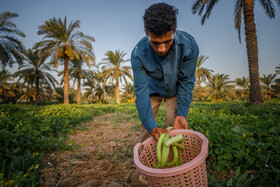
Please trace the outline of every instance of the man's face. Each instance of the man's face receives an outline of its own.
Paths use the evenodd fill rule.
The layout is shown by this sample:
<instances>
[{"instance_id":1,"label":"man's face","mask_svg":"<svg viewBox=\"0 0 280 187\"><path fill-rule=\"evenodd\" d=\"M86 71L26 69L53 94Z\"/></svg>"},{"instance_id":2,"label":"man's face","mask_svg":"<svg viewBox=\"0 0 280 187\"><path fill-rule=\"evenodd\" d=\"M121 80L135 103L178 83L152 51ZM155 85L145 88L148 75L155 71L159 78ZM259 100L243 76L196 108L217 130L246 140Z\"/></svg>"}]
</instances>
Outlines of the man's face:
<instances>
[{"instance_id":1,"label":"man's face","mask_svg":"<svg viewBox=\"0 0 280 187\"><path fill-rule=\"evenodd\" d=\"M149 39L150 43L152 47L159 56L164 56L164 57L168 55L169 50L173 42L174 38L174 32L172 31L170 31L166 33L159 36L153 34L148 32L146 32L146 34Z\"/></svg>"}]
</instances>

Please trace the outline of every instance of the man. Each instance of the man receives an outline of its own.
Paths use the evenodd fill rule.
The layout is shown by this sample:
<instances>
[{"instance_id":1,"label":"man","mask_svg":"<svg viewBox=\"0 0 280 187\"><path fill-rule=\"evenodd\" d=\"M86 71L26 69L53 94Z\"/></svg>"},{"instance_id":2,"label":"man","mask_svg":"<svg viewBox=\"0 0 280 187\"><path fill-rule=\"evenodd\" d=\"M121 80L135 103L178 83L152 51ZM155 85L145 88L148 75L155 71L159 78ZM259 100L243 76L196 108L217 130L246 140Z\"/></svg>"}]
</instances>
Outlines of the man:
<instances>
[{"instance_id":1,"label":"man","mask_svg":"<svg viewBox=\"0 0 280 187\"><path fill-rule=\"evenodd\" d=\"M144 127L141 124L141 141L143 141L151 135L157 141L161 133L168 132L168 130L160 128L155 120L161 102L164 102L166 116L165 123L165 127L172 126L176 129L188 129L188 124L186 118L189 110L189 106L192 100L192 93L195 81L195 73L199 49L193 37L186 32L177 30L177 18L178 10L173 6L163 3L158 3L150 6L145 12L143 17L146 36L140 40L131 53L131 61L134 78L134 83L136 98L136 105L139 117Z\"/></svg>"}]
</instances>

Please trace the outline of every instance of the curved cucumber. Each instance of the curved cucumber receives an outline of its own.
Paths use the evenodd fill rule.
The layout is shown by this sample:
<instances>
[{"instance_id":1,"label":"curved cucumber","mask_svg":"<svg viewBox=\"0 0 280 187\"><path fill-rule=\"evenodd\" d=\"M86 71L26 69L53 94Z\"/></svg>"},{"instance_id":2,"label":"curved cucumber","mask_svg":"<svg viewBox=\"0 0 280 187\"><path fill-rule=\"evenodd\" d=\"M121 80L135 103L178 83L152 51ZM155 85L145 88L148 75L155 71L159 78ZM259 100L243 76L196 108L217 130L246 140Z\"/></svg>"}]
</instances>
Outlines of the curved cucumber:
<instances>
[{"instance_id":1,"label":"curved cucumber","mask_svg":"<svg viewBox=\"0 0 280 187\"><path fill-rule=\"evenodd\" d=\"M184 146L180 143L174 143L174 144L178 149L183 150L184 150Z\"/></svg>"},{"instance_id":2,"label":"curved cucumber","mask_svg":"<svg viewBox=\"0 0 280 187\"><path fill-rule=\"evenodd\" d=\"M176 146L174 145L172 145L173 155L173 161L169 163L165 164L168 166L172 166L175 165L178 161L178 151Z\"/></svg>"},{"instance_id":3,"label":"curved cucumber","mask_svg":"<svg viewBox=\"0 0 280 187\"><path fill-rule=\"evenodd\" d=\"M167 140L164 144L164 145L169 147L171 145L175 143L177 143L183 140L184 139L183 135L179 134Z\"/></svg>"},{"instance_id":4,"label":"curved cucumber","mask_svg":"<svg viewBox=\"0 0 280 187\"><path fill-rule=\"evenodd\" d=\"M163 141L166 134L167 133L162 133L159 138L157 144L157 149L156 147L157 152L157 156L159 164L161 162L162 156L161 154Z\"/></svg>"},{"instance_id":5,"label":"curved cucumber","mask_svg":"<svg viewBox=\"0 0 280 187\"><path fill-rule=\"evenodd\" d=\"M178 157L178 165L182 165L183 163L182 157L181 156L179 152Z\"/></svg>"},{"instance_id":6,"label":"curved cucumber","mask_svg":"<svg viewBox=\"0 0 280 187\"><path fill-rule=\"evenodd\" d=\"M157 169L159 168L159 165L155 162L153 162L153 167Z\"/></svg>"},{"instance_id":7,"label":"curved cucumber","mask_svg":"<svg viewBox=\"0 0 280 187\"><path fill-rule=\"evenodd\" d=\"M160 168L164 168L166 164L169 154L169 152L170 146L165 146L165 142L168 141L169 137L169 136L170 135L166 134L163 141L162 154L162 159L160 164Z\"/></svg>"}]
</instances>

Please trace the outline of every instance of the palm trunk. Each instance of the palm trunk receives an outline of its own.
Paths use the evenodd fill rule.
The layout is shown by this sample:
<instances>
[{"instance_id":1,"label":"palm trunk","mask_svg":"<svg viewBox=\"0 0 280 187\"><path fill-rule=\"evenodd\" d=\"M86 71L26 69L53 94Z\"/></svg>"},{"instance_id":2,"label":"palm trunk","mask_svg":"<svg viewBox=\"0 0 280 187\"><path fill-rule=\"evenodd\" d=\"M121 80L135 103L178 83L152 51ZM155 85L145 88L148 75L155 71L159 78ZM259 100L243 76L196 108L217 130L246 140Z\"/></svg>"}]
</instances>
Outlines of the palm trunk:
<instances>
[{"instance_id":1,"label":"palm trunk","mask_svg":"<svg viewBox=\"0 0 280 187\"><path fill-rule=\"evenodd\" d=\"M36 77L36 84L35 82L36 86L36 105L39 105L40 103L40 94L39 83L39 79L40 78Z\"/></svg>"},{"instance_id":2,"label":"palm trunk","mask_svg":"<svg viewBox=\"0 0 280 187\"><path fill-rule=\"evenodd\" d=\"M78 93L77 94L77 104L80 104L81 102L81 82L80 78L78 78L77 85L77 89Z\"/></svg>"},{"instance_id":3,"label":"palm trunk","mask_svg":"<svg viewBox=\"0 0 280 187\"><path fill-rule=\"evenodd\" d=\"M258 57L258 49L257 40L256 29L254 19L254 9L253 0L244 0L244 22L245 28L246 44L247 52L249 67L250 87L250 103L253 105L262 105L263 102L259 80L259 76Z\"/></svg>"},{"instance_id":4,"label":"palm trunk","mask_svg":"<svg viewBox=\"0 0 280 187\"><path fill-rule=\"evenodd\" d=\"M99 94L98 99L100 105L101 103L102 99L101 101L101 96Z\"/></svg>"},{"instance_id":5,"label":"palm trunk","mask_svg":"<svg viewBox=\"0 0 280 187\"><path fill-rule=\"evenodd\" d=\"M30 103L33 103L33 96L30 96Z\"/></svg>"},{"instance_id":6,"label":"palm trunk","mask_svg":"<svg viewBox=\"0 0 280 187\"><path fill-rule=\"evenodd\" d=\"M119 82L117 78L116 80L116 88L115 92L116 96L116 103L119 104L120 104L119 91Z\"/></svg>"},{"instance_id":7,"label":"palm trunk","mask_svg":"<svg viewBox=\"0 0 280 187\"><path fill-rule=\"evenodd\" d=\"M66 56L64 59L64 104L69 104L69 66L68 68L69 64L69 57Z\"/></svg>"}]
</instances>

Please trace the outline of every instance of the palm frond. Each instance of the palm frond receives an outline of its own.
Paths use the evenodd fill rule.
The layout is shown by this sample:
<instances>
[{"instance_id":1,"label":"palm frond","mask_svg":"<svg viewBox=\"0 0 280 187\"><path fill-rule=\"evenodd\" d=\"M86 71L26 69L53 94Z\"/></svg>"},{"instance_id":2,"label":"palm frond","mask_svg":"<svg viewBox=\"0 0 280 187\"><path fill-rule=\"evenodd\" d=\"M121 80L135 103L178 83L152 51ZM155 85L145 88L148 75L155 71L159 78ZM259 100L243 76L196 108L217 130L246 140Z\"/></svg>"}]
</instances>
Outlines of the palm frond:
<instances>
[{"instance_id":1,"label":"palm frond","mask_svg":"<svg viewBox=\"0 0 280 187\"><path fill-rule=\"evenodd\" d=\"M0 64L3 68L3 69L7 66L13 67L11 66L16 63L18 63L20 67L24 58L23 52L24 54L24 46L20 40L18 40L17 36L24 37L25 37L25 35L22 31L18 30L16 24L12 22L14 18L18 17L18 14L9 12L8 11L0 14L0 60L1 64Z\"/></svg>"},{"instance_id":2,"label":"palm frond","mask_svg":"<svg viewBox=\"0 0 280 187\"><path fill-rule=\"evenodd\" d=\"M234 20L235 29L237 30L239 38L239 42L241 43L241 24L242 20L243 8L243 0L236 0L234 12L235 19Z\"/></svg>"},{"instance_id":3,"label":"palm frond","mask_svg":"<svg viewBox=\"0 0 280 187\"><path fill-rule=\"evenodd\" d=\"M275 18L275 10L274 5L271 0L259 0L260 3L263 8L264 8L265 12L270 19Z\"/></svg>"}]
</instances>

